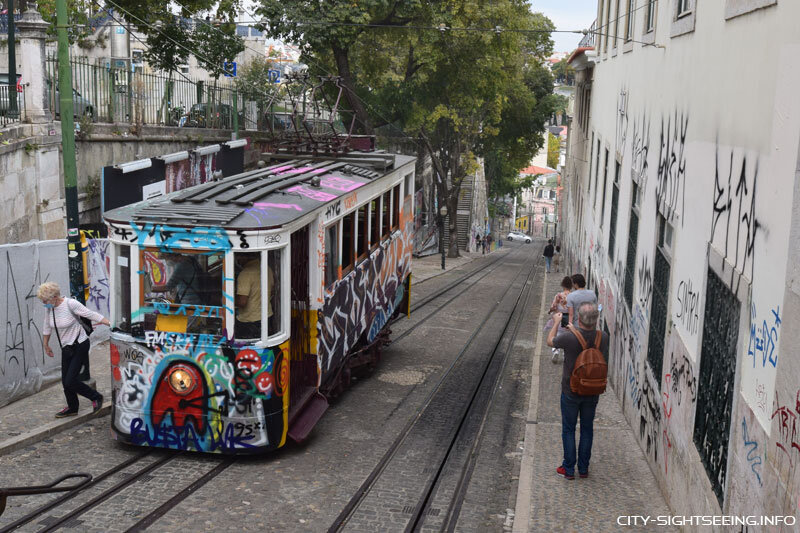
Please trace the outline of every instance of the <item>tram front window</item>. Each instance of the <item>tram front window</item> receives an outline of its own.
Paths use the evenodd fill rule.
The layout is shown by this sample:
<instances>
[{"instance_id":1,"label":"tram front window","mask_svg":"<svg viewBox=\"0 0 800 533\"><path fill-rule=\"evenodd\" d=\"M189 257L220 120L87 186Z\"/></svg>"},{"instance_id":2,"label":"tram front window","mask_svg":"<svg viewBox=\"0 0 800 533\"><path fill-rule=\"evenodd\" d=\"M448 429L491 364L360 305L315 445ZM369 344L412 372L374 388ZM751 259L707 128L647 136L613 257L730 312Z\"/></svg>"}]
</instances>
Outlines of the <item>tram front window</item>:
<instances>
[{"instance_id":1,"label":"tram front window","mask_svg":"<svg viewBox=\"0 0 800 533\"><path fill-rule=\"evenodd\" d=\"M222 280L224 257L221 252L209 253L195 253L165 252L154 250L144 250L141 257L142 295L142 308L144 312L144 329L148 330L222 335L224 327L223 287Z\"/></svg>"}]
</instances>

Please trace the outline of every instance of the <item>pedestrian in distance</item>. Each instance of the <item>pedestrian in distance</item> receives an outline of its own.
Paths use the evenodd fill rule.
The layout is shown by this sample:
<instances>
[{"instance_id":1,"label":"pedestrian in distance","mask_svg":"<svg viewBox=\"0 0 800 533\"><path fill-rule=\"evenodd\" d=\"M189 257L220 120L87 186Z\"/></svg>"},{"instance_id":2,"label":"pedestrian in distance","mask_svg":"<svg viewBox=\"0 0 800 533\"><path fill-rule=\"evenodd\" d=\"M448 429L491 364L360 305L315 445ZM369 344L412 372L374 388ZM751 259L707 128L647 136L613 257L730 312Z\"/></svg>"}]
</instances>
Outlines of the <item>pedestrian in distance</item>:
<instances>
[{"instance_id":1,"label":"pedestrian in distance","mask_svg":"<svg viewBox=\"0 0 800 533\"><path fill-rule=\"evenodd\" d=\"M568 322L577 326L578 322L577 309L584 303L592 303L597 304L597 298L595 293L586 289L586 282L583 274L574 274L572 277L573 285L573 289L567 298Z\"/></svg>"},{"instance_id":2,"label":"pedestrian in distance","mask_svg":"<svg viewBox=\"0 0 800 533\"><path fill-rule=\"evenodd\" d=\"M572 278L567 276L562 279L561 285L561 290L555 296L549 310L551 317L545 327L545 334L547 334L552 328L554 320L553 315L555 313L562 313L563 316L567 316L567 298L571 291L573 286ZM559 355L563 356L563 350L554 347L552 350L552 356L551 360L554 364L559 362Z\"/></svg>"},{"instance_id":3,"label":"pedestrian in distance","mask_svg":"<svg viewBox=\"0 0 800 533\"><path fill-rule=\"evenodd\" d=\"M554 266L556 272L560 272L560 267L561 253L560 246L555 246L555 249L553 257L553 268Z\"/></svg>"},{"instance_id":4,"label":"pedestrian in distance","mask_svg":"<svg viewBox=\"0 0 800 533\"><path fill-rule=\"evenodd\" d=\"M599 313L596 304L585 302L578 307L578 328L571 324L565 329L559 331L558 324L563 316L560 312L554 315L555 323L547 337L548 346L564 349L564 358L561 385L561 398L563 462L556 470L557 474L569 480L574 479L576 459L579 476L585 479L589 474L589 466L593 441L593 422L599 397L605 390L607 383L608 335L596 329ZM580 437L576 458L575 431L578 418L580 416Z\"/></svg>"},{"instance_id":5,"label":"pedestrian in distance","mask_svg":"<svg viewBox=\"0 0 800 533\"><path fill-rule=\"evenodd\" d=\"M543 251L543 256L545 260L546 273L550 273L551 269L551 264L554 253L554 249L552 239L549 239Z\"/></svg>"},{"instance_id":6,"label":"pedestrian in distance","mask_svg":"<svg viewBox=\"0 0 800 533\"><path fill-rule=\"evenodd\" d=\"M62 373L62 383L67 406L54 415L59 418L77 415L79 407L78 394L92 401L93 412L97 412L103 405L103 396L78 378L80 370L88 360L90 341L79 317L84 317L108 326L110 322L100 314L90 310L76 300L61 296L59 284L53 282L45 282L38 287L37 296L44 305L46 312L43 328L43 348L47 356L55 357L49 345L51 334L55 331L62 355L61 367Z\"/></svg>"},{"instance_id":7,"label":"pedestrian in distance","mask_svg":"<svg viewBox=\"0 0 800 533\"><path fill-rule=\"evenodd\" d=\"M485 255L486 251L487 244L487 240L488 236L485 236L481 239L481 243L482 255Z\"/></svg>"}]
</instances>

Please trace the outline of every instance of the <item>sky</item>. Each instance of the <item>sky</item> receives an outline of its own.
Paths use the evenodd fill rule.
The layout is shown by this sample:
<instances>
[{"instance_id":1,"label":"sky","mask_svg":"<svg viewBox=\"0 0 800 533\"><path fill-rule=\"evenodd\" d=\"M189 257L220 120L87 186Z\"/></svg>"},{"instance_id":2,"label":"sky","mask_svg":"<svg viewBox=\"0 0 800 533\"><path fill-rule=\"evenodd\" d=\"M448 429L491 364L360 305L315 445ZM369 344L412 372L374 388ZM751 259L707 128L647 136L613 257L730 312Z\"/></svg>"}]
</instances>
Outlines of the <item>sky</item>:
<instances>
[{"instance_id":1,"label":"sky","mask_svg":"<svg viewBox=\"0 0 800 533\"><path fill-rule=\"evenodd\" d=\"M596 18L597 8L597 0L531 0L532 11L541 12L552 20L558 30L565 30L588 29ZM554 51L559 52L570 52L574 50L583 36L581 34L553 33L553 39L555 44Z\"/></svg>"}]
</instances>

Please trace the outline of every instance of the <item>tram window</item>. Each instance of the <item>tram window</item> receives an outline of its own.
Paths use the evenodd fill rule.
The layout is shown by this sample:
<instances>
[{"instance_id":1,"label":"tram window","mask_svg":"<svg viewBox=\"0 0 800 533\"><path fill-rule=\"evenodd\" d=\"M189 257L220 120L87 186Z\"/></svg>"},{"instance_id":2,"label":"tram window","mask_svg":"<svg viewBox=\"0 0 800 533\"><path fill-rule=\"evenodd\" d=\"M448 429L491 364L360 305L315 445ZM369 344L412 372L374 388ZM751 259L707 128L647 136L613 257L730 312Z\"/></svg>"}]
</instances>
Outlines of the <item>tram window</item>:
<instances>
[{"instance_id":1,"label":"tram window","mask_svg":"<svg viewBox=\"0 0 800 533\"><path fill-rule=\"evenodd\" d=\"M261 252L248 252L246 253L236 253L234 257L235 263L235 314L234 337L238 339L260 339L262 334L261 328L262 314L261 272Z\"/></svg>"},{"instance_id":2,"label":"tram window","mask_svg":"<svg viewBox=\"0 0 800 533\"><path fill-rule=\"evenodd\" d=\"M368 249L368 231L367 233L368 225L368 218L367 205L362 205L357 211L358 214L357 227L356 257L360 260L366 253Z\"/></svg>"},{"instance_id":3,"label":"tram window","mask_svg":"<svg viewBox=\"0 0 800 533\"><path fill-rule=\"evenodd\" d=\"M343 218L342 231L342 251L341 262L342 272L344 273L353 267L354 259L355 220L356 215L355 211Z\"/></svg>"},{"instance_id":4,"label":"tram window","mask_svg":"<svg viewBox=\"0 0 800 533\"><path fill-rule=\"evenodd\" d=\"M400 204L401 200L400 195L400 186L399 184L394 187L392 197L392 229L396 229L399 228L400 222Z\"/></svg>"},{"instance_id":5,"label":"tram window","mask_svg":"<svg viewBox=\"0 0 800 533\"><path fill-rule=\"evenodd\" d=\"M114 245L117 247L116 262L115 268L116 270L114 278L116 286L115 294L117 295L113 317L114 326L124 332L130 333L131 329L131 289L130 266L130 246L126 245Z\"/></svg>"},{"instance_id":6,"label":"tram window","mask_svg":"<svg viewBox=\"0 0 800 533\"><path fill-rule=\"evenodd\" d=\"M390 212L391 194L388 190L383 196L382 209L382 238L388 238L390 231Z\"/></svg>"},{"instance_id":7,"label":"tram window","mask_svg":"<svg viewBox=\"0 0 800 533\"><path fill-rule=\"evenodd\" d=\"M141 267L141 296L140 305L144 313L145 330L166 331L222 335L224 327L223 286L222 281L224 266L224 257L221 252L203 253L164 252L153 249L141 251L140 263Z\"/></svg>"},{"instance_id":8,"label":"tram window","mask_svg":"<svg viewBox=\"0 0 800 533\"><path fill-rule=\"evenodd\" d=\"M283 312L281 288L283 284L282 277L282 261L283 249L269 250L267 263L268 271L268 281L267 288L269 296L268 300L267 309L268 325L267 336L272 337L283 333Z\"/></svg>"},{"instance_id":9,"label":"tram window","mask_svg":"<svg viewBox=\"0 0 800 533\"><path fill-rule=\"evenodd\" d=\"M380 240L380 198L375 198L370 203L371 227L369 242L372 247L378 244Z\"/></svg>"},{"instance_id":10,"label":"tram window","mask_svg":"<svg viewBox=\"0 0 800 533\"><path fill-rule=\"evenodd\" d=\"M337 222L326 228L325 233L325 286L328 287L338 279L339 257L338 233L339 223Z\"/></svg>"}]
</instances>

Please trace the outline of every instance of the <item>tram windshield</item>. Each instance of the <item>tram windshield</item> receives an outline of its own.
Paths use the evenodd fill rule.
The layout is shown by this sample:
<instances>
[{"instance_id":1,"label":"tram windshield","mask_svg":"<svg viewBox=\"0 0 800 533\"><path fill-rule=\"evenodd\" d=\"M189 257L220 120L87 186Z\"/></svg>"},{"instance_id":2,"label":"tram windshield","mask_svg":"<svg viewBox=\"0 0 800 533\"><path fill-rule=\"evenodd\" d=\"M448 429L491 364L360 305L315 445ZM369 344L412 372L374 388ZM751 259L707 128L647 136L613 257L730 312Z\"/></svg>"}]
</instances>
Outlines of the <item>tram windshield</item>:
<instances>
[{"instance_id":1,"label":"tram windshield","mask_svg":"<svg viewBox=\"0 0 800 533\"><path fill-rule=\"evenodd\" d=\"M217 335L222 335L224 330L223 283L224 254L220 252L209 253L165 252L154 249L146 249L141 252L141 308L144 314L144 330L169 331L181 331Z\"/></svg>"}]
</instances>

